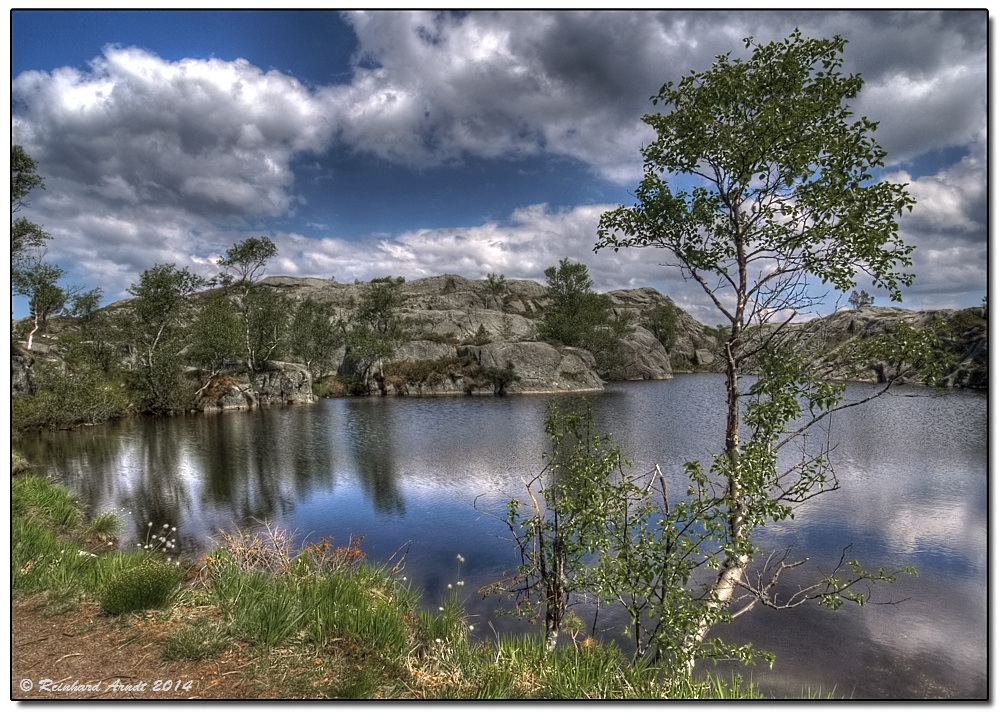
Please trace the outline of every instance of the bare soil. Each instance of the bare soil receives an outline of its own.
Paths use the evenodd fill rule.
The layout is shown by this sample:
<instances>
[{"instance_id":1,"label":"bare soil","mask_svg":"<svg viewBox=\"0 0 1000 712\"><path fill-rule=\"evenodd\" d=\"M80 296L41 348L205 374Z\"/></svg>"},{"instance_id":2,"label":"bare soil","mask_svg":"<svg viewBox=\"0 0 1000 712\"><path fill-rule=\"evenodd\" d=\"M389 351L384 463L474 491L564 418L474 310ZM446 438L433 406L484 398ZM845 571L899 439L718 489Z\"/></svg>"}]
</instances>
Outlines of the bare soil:
<instances>
[{"instance_id":1,"label":"bare soil","mask_svg":"<svg viewBox=\"0 0 1000 712\"><path fill-rule=\"evenodd\" d=\"M39 699L60 700L92 699L245 699L251 694L240 673L250 662L231 650L213 659L196 662L163 662L160 656L161 640L181 624L178 620L163 620L154 614L137 614L127 618L115 618L102 614L97 603L81 603L68 612L54 614L43 606L43 597L33 596L14 600L11 607L11 700Z\"/></svg>"}]
</instances>

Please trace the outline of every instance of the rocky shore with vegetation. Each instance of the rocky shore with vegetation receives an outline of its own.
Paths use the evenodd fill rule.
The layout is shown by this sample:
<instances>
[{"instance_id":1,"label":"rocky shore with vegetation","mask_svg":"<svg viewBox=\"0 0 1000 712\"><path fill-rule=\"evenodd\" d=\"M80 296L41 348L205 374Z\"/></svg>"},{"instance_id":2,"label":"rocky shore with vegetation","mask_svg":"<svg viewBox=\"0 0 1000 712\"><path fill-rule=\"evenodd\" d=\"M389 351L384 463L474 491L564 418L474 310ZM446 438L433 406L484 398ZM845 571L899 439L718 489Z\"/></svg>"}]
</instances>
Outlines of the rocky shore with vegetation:
<instances>
[{"instance_id":1,"label":"rocky shore with vegetation","mask_svg":"<svg viewBox=\"0 0 1000 712\"><path fill-rule=\"evenodd\" d=\"M616 290L602 295L592 291L585 266L564 261L548 271L548 285L494 275L480 281L448 274L409 282L393 277L349 284L315 278L265 277L240 291L231 284L189 291L170 304L169 321L155 311L150 324L142 325L143 300L160 299L137 286L136 297L99 308L51 317L30 344L12 339L11 382L15 428L68 427L137 412L246 409L263 406L312 403L317 397L370 395L417 396L542 394L601 391L608 380L665 380L680 372L721 370L724 332L696 321L668 297L651 288ZM792 325L781 338L813 356L817 371L832 380L909 382L918 364L908 364L904 345L894 363L866 358L865 343L889 336L902 325L938 345L941 357L939 387L988 387L987 307L922 312L865 305ZM151 348L145 335L156 327L170 336ZM14 324L15 339L29 328L29 319Z\"/></svg>"}]
</instances>

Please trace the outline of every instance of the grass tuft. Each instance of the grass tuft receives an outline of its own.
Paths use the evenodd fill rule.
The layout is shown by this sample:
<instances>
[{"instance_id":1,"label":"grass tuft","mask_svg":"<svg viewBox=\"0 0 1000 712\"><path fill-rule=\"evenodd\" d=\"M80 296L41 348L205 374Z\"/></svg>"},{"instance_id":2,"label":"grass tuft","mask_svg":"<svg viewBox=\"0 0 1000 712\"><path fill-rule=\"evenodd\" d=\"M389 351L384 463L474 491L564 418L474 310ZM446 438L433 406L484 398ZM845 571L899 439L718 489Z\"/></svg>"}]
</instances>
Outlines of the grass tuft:
<instances>
[{"instance_id":1,"label":"grass tuft","mask_svg":"<svg viewBox=\"0 0 1000 712\"><path fill-rule=\"evenodd\" d=\"M190 661L194 662L217 657L229 647L225 632L217 623L202 618L187 621L186 625L178 629L164 640L160 652L161 659L165 661Z\"/></svg>"},{"instance_id":2,"label":"grass tuft","mask_svg":"<svg viewBox=\"0 0 1000 712\"><path fill-rule=\"evenodd\" d=\"M122 570L112 574L101 588L98 594L102 608L113 616L133 611L165 608L173 598L181 579L178 568L172 565L147 558L138 566Z\"/></svg>"}]
</instances>

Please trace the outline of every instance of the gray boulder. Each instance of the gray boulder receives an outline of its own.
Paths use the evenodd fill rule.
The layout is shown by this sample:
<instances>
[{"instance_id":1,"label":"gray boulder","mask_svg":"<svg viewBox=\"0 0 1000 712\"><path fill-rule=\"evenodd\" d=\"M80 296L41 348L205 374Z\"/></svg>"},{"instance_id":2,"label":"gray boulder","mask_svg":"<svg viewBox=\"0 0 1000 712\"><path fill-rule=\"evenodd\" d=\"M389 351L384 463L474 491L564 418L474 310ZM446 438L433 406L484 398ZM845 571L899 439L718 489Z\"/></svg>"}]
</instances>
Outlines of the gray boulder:
<instances>
[{"instance_id":1,"label":"gray boulder","mask_svg":"<svg viewBox=\"0 0 1000 712\"><path fill-rule=\"evenodd\" d=\"M482 346L468 347L459 350L460 355L467 353L471 355L483 366L504 369L509 363L513 366L515 375L520 379L510 384L506 389L508 393L538 394L603 390L603 382L596 372L593 356L585 350L573 348L557 348L541 342L520 342L516 343L493 343Z\"/></svg>"},{"instance_id":2,"label":"gray boulder","mask_svg":"<svg viewBox=\"0 0 1000 712\"><path fill-rule=\"evenodd\" d=\"M622 340L622 354L625 362L624 369L625 380L665 380L673 377L668 355L664 347L656 337L645 328L637 327L630 336Z\"/></svg>"},{"instance_id":3,"label":"gray boulder","mask_svg":"<svg viewBox=\"0 0 1000 712\"><path fill-rule=\"evenodd\" d=\"M11 351L11 396L32 395L35 390L33 368L33 359L29 353L14 344Z\"/></svg>"},{"instance_id":4,"label":"gray boulder","mask_svg":"<svg viewBox=\"0 0 1000 712\"><path fill-rule=\"evenodd\" d=\"M300 364L274 361L267 361L266 366L267 370L254 375L251 384L253 394L259 405L313 403L316 399L312 391L312 379L308 370Z\"/></svg>"},{"instance_id":5,"label":"gray boulder","mask_svg":"<svg viewBox=\"0 0 1000 712\"><path fill-rule=\"evenodd\" d=\"M257 401L252 392L237 385L231 385L224 388L218 397L211 405L213 409L224 410L237 410L250 409L257 405ZM206 406L206 410L211 409Z\"/></svg>"}]
</instances>

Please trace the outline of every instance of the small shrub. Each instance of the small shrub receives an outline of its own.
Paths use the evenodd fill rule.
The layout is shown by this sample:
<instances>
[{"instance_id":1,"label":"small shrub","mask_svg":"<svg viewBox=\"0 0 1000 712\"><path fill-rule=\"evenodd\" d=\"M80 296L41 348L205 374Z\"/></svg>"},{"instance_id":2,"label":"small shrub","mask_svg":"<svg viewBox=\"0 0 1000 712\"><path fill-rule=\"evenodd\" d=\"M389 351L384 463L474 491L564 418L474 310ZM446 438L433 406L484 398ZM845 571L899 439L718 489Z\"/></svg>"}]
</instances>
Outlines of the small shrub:
<instances>
[{"instance_id":1,"label":"small shrub","mask_svg":"<svg viewBox=\"0 0 1000 712\"><path fill-rule=\"evenodd\" d=\"M328 376L313 381L313 392L317 397L324 398L342 397L347 394L349 383L343 379L337 376Z\"/></svg>"},{"instance_id":2,"label":"small shrub","mask_svg":"<svg viewBox=\"0 0 1000 712\"><path fill-rule=\"evenodd\" d=\"M491 343L494 340L483 324L480 324L475 334L470 339L465 341L464 343L481 346Z\"/></svg>"},{"instance_id":3,"label":"small shrub","mask_svg":"<svg viewBox=\"0 0 1000 712\"><path fill-rule=\"evenodd\" d=\"M22 474L30 470L31 465L23 455L15 450L11 450L11 472L12 476Z\"/></svg>"},{"instance_id":4,"label":"small shrub","mask_svg":"<svg viewBox=\"0 0 1000 712\"><path fill-rule=\"evenodd\" d=\"M311 572L328 574L341 571L346 568L357 566L365 560L366 556L361 547L364 536L351 536L348 545L338 547L334 547L332 537L323 536L318 541L307 543L300 551L296 558L298 562Z\"/></svg>"},{"instance_id":5,"label":"small shrub","mask_svg":"<svg viewBox=\"0 0 1000 712\"><path fill-rule=\"evenodd\" d=\"M236 528L234 532L220 531L221 544L219 548L227 554L230 560L240 572L263 571L276 574L287 571L293 559L292 553L294 538L294 533L264 523L256 530Z\"/></svg>"},{"instance_id":6,"label":"small shrub","mask_svg":"<svg viewBox=\"0 0 1000 712\"><path fill-rule=\"evenodd\" d=\"M157 609L165 607L172 599L181 579L178 569L172 565L147 559L141 565L121 571L109 578L98 594L103 609L113 615L139 610Z\"/></svg>"}]
</instances>

